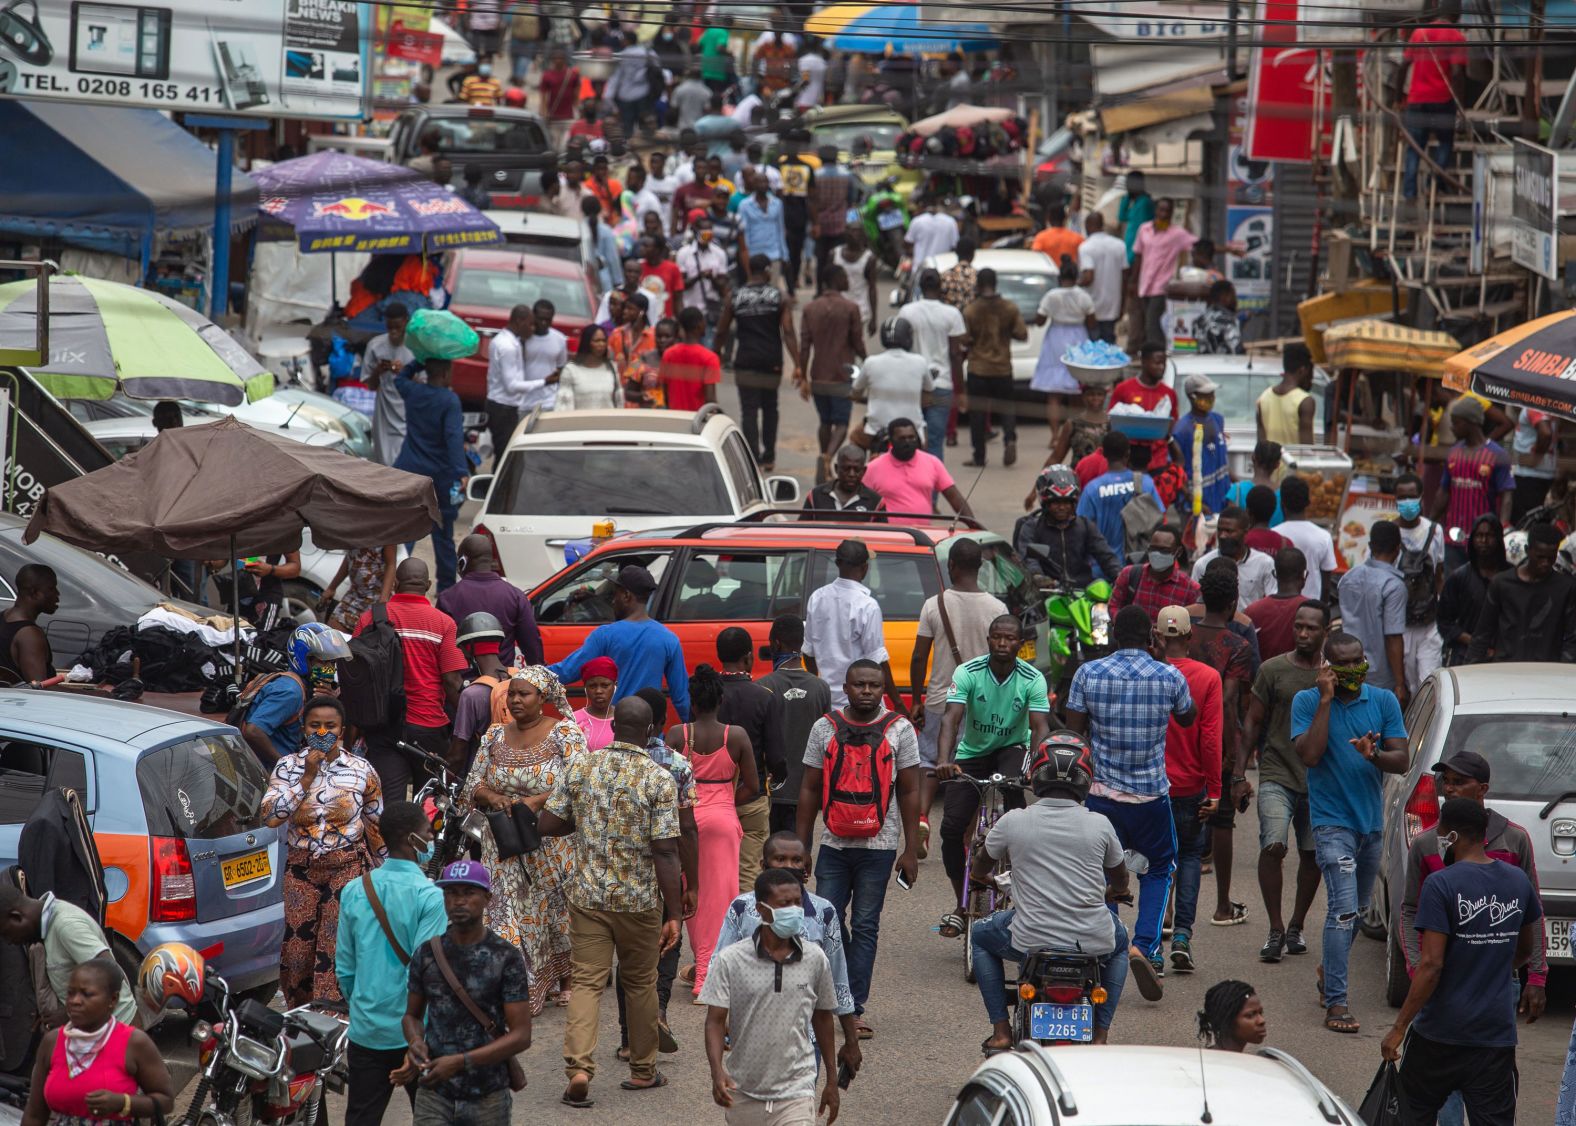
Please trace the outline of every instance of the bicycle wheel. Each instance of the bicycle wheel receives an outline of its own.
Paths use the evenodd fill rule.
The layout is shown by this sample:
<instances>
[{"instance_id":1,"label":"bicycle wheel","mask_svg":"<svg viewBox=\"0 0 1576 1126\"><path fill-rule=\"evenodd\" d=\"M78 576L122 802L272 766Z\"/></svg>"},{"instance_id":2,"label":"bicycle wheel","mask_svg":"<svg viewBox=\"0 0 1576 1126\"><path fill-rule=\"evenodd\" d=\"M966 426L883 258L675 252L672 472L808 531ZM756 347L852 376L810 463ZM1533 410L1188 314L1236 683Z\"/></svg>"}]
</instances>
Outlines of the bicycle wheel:
<instances>
[{"instance_id":1,"label":"bicycle wheel","mask_svg":"<svg viewBox=\"0 0 1576 1126\"><path fill-rule=\"evenodd\" d=\"M974 957L971 936L967 928L963 936L965 945L964 966L964 979L969 984L976 984L976 977L974 963ZM970 919L965 919L966 926L970 923Z\"/></svg>"}]
</instances>

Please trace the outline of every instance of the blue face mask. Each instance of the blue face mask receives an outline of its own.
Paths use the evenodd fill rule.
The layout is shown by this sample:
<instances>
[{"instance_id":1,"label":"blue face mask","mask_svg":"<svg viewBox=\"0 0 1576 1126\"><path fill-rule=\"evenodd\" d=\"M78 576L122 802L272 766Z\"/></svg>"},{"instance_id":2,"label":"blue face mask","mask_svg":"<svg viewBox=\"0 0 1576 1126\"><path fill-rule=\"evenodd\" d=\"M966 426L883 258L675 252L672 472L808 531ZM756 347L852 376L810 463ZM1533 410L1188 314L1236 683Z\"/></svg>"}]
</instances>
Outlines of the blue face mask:
<instances>
[{"instance_id":1,"label":"blue face mask","mask_svg":"<svg viewBox=\"0 0 1576 1126\"><path fill-rule=\"evenodd\" d=\"M415 854L415 859L418 864L424 867L432 860L435 849L435 842L431 839L424 841L412 834L412 842L416 845Z\"/></svg>"},{"instance_id":2,"label":"blue face mask","mask_svg":"<svg viewBox=\"0 0 1576 1126\"><path fill-rule=\"evenodd\" d=\"M1401 518L1408 521L1416 519L1421 516L1422 504L1421 499L1414 498L1398 500L1397 505L1398 514Z\"/></svg>"},{"instance_id":3,"label":"blue face mask","mask_svg":"<svg viewBox=\"0 0 1576 1126\"><path fill-rule=\"evenodd\" d=\"M803 933L805 920L803 907L798 905L773 908L769 925L774 934L785 939L796 937Z\"/></svg>"},{"instance_id":4,"label":"blue face mask","mask_svg":"<svg viewBox=\"0 0 1576 1126\"><path fill-rule=\"evenodd\" d=\"M339 733L332 731L306 733L305 740L306 744L311 750L322 752L326 754L332 751L339 741Z\"/></svg>"}]
</instances>

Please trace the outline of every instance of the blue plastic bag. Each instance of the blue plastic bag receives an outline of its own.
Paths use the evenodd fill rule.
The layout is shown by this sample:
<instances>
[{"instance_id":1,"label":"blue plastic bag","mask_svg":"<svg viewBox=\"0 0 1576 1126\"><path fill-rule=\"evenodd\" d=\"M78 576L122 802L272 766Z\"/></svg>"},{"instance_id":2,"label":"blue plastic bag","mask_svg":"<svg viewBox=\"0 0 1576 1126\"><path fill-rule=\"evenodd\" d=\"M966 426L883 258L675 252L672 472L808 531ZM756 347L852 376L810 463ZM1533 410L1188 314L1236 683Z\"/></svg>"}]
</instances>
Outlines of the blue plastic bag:
<instances>
[{"instance_id":1,"label":"blue plastic bag","mask_svg":"<svg viewBox=\"0 0 1576 1126\"><path fill-rule=\"evenodd\" d=\"M336 336L331 343L328 358L328 365L332 383L336 384L352 377L355 371L357 358L350 350L344 339Z\"/></svg>"}]
</instances>

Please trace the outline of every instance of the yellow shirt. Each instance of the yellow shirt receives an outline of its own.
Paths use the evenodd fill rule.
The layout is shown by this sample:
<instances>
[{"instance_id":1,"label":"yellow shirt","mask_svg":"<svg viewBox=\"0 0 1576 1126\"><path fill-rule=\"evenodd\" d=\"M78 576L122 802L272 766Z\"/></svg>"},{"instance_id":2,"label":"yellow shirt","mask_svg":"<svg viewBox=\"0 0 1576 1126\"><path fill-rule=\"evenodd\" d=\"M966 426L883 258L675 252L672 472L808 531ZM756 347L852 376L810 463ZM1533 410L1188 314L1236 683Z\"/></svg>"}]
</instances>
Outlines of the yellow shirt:
<instances>
[{"instance_id":1,"label":"yellow shirt","mask_svg":"<svg viewBox=\"0 0 1576 1126\"><path fill-rule=\"evenodd\" d=\"M1258 412L1263 421L1266 439L1286 446L1300 444L1299 411L1301 404L1310 398L1309 393L1299 388L1286 395L1278 395L1273 387L1265 390L1257 400Z\"/></svg>"}]
</instances>

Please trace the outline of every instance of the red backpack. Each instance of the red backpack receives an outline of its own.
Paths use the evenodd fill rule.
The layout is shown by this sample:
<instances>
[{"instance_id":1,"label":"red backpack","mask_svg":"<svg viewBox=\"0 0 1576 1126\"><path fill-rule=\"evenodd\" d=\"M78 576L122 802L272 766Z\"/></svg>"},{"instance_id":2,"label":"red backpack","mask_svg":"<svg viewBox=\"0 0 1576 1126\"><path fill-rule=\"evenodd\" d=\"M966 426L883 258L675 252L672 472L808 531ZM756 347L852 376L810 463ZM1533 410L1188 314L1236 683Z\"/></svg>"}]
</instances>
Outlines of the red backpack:
<instances>
[{"instance_id":1,"label":"red backpack","mask_svg":"<svg viewBox=\"0 0 1576 1126\"><path fill-rule=\"evenodd\" d=\"M824 757L822 807L825 826L828 832L844 838L871 838L880 832L893 796L895 777L895 754L887 733L901 715L892 711L872 724L859 724L850 720L839 710L830 713L834 731Z\"/></svg>"}]
</instances>

